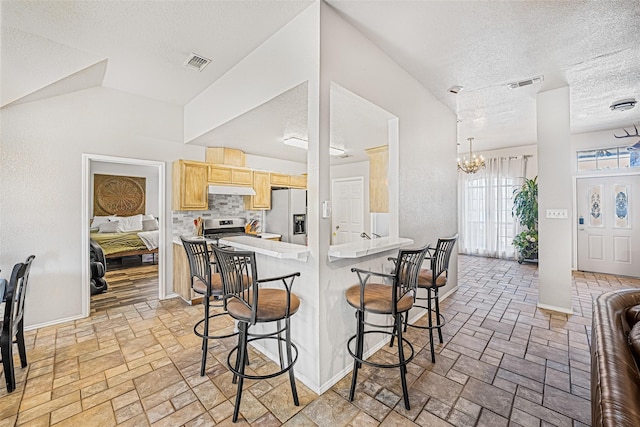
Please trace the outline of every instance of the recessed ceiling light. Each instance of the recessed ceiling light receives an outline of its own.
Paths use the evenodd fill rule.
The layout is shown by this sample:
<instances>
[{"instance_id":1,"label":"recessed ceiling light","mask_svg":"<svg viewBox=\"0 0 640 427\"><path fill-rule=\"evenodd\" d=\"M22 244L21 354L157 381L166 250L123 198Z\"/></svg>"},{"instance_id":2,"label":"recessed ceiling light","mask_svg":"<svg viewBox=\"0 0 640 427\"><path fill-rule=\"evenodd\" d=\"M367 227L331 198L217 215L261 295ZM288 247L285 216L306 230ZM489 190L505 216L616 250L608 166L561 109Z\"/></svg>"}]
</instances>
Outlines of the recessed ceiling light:
<instances>
[{"instance_id":1,"label":"recessed ceiling light","mask_svg":"<svg viewBox=\"0 0 640 427\"><path fill-rule=\"evenodd\" d=\"M508 83L507 86L510 89L514 89L518 88L537 84L541 83L544 79L543 75L539 75L541 76L532 77L532 78L520 81Z\"/></svg>"},{"instance_id":2,"label":"recessed ceiling light","mask_svg":"<svg viewBox=\"0 0 640 427\"><path fill-rule=\"evenodd\" d=\"M610 105L610 109L613 111L625 111L634 108L634 107L637 102L634 98L627 98L629 99L624 99L616 101Z\"/></svg>"},{"instance_id":3,"label":"recessed ceiling light","mask_svg":"<svg viewBox=\"0 0 640 427\"><path fill-rule=\"evenodd\" d=\"M449 87L447 91L453 94L457 94L461 91L463 90L463 86L456 85Z\"/></svg>"}]
</instances>

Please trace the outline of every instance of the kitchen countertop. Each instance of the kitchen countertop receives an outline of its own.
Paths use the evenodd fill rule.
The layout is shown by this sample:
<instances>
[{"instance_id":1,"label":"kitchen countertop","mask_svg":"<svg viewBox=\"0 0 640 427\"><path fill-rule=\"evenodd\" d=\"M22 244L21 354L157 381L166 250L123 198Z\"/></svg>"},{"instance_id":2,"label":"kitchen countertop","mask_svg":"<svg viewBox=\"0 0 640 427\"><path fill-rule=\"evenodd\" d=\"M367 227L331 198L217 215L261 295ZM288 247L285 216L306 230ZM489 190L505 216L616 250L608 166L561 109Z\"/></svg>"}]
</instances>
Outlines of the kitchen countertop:
<instances>
[{"instance_id":1,"label":"kitchen countertop","mask_svg":"<svg viewBox=\"0 0 640 427\"><path fill-rule=\"evenodd\" d=\"M414 243L413 239L397 237L396 238L388 237L384 237L370 240L363 240L330 246L328 254L330 262L338 259L351 258L358 258L386 251L397 249L403 246L410 245Z\"/></svg>"},{"instance_id":2,"label":"kitchen countertop","mask_svg":"<svg viewBox=\"0 0 640 427\"><path fill-rule=\"evenodd\" d=\"M281 238L281 235L272 233L262 232L264 233L260 233L256 234L261 238L266 239L274 239Z\"/></svg>"},{"instance_id":3,"label":"kitchen countertop","mask_svg":"<svg viewBox=\"0 0 640 427\"><path fill-rule=\"evenodd\" d=\"M285 259L292 259L306 262L310 252L306 246L279 241L271 240L265 238L257 239L253 237L245 236L236 236L219 239L219 243L233 247L242 250L252 251L257 253L276 258Z\"/></svg>"}]
</instances>

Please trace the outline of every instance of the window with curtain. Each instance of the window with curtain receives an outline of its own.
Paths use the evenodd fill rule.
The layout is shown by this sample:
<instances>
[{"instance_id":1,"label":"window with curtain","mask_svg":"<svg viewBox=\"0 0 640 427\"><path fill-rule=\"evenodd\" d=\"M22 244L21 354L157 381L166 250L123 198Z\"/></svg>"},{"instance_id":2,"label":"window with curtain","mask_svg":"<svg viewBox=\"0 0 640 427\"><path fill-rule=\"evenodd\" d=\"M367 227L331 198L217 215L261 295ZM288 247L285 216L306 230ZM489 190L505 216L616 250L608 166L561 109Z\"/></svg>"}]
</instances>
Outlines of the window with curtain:
<instances>
[{"instance_id":1,"label":"window with curtain","mask_svg":"<svg viewBox=\"0 0 640 427\"><path fill-rule=\"evenodd\" d=\"M508 158L492 158L486 160L486 168L474 174L459 173L459 247L460 253L479 255L498 258L514 258L515 252L512 241L518 230L517 221L512 216L512 197L514 188L519 186L526 175L526 156L521 158L512 157Z\"/></svg>"}]
</instances>

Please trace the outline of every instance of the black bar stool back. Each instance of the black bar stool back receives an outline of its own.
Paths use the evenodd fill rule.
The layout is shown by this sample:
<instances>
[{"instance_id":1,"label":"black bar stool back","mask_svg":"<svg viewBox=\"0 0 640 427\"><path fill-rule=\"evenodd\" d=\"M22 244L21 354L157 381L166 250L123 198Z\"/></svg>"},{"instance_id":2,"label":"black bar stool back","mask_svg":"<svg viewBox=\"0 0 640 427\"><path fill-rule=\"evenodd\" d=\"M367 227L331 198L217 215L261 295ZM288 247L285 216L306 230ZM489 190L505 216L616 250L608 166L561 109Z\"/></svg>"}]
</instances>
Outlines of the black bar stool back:
<instances>
[{"instance_id":1,"label":"black bar stool back","mask_svg":"<svg viewBox=\"0 0 640 427\"><path fill-rule=\"evenodd\" d=\"M417 286L418 276L427 251L427 247L413 250L400 250L395 261L395 268L392 274L380 273L354 268L350 271L357 273L359 284L350 287L345 293L346 301L356 309L357 325L357 333L349 339L347 347L349 352L354 359L354 365L349 400L353 401L356 386L358 369L364 364L380 368L400 368L400 374L405 408L410 411L410 406L406 380L406 365L414 358L414 350L412 344L402 336L403 330L403 319L414 304L414 292ZM365 334L380 333L391 335L392 341L397 335L398 341L398 363L390 364L381 364L367 361L363 359L364 342ZM391 315L394 321L392 325L378 325L365 322L365 312ZM404 349L405 344L410 349L410 355L405 358ZM376 327L377 329L365 331L365 325ZM356 343L354 351L351 344L355 339ZM392 331L381 330L380 328L392 328ZM370 280L373 276L377 280Z\"/></svg>"},{"instance_id":2,"label":"black bar stool back","mask_svg":"<svg viewBox=\"0 0 640 427\"><path fill-rule=\"evenodd\" d=\"M295 277L301 276L299 272L283 276L266 279L258 279L255 252L229 250L213 247L214 253L221 277L224 295L225 307L231 317L238 321L238 345L230 351L227 360L228 367L234 374L233 382L238 384L233 416L233 423L238 419L244 379L260 380L272 378L288 372L295 406L299 405L293 367L297 360L298 350L291 340L290 317L299 310L300 300L291 290ZM252 375L245 373L245 368L248 363L248 342L265 339L277 340L280 368L277 372L263 375ZM276 331L271 333L257 334L249 334L250 325L276 321ZM270 282L279 283L285 289L266 288L259 285ZM286 363L281 349L284 343L287 357ZM235 363L231 364L235 353Z\"/></svg>"},{"instance_id":3,"label":"black bar stool back","mask_svg":"<svg viewBox=\"0 0 640 427\"><path fill-rule=\"evenodd\" d=\"M217 317L227 315L226 311L211 314L211 307L218 308L223 307L222 303L212 304L212 301L223 299L223 292L220 275L214 272L212 268L212 254L206 241L202 238L192 238L181 236L181 240L186 252L190 268L191 286L194 291L203 296L204 313L204 317L194 325L194 332L197 336L202 338L202 353L200 375L204 377L208 350L208 340L213 339L220 339L237 335L237 332L223 333L219 335L214 335L210 334L210 320Z\"/></svg>"},{"instance_id":4,"label":"black bar stool back","mask_svg":"<svg viewBox=\"0 0 640 427\"><path fill-rule=\"evenodd\" d=\"M418 297L416 292L415 301L420 300L427 301L427 306L413 304L417 307L423 308L427 310L428 320L427 326L411 325L407 326L429 330L430 349L432 357L432 363L435 363L435 352L433 334L433 330L437 328L440 343L443 343L442 328L446 322L444 316L440 314L439 301L439 289L447 284L449 263L454 246L458 238L458 233L451 237L439 238L435 248L429 248L428 256L424 259L429 261L430 269L424 269L420 272L417 285L419 289L427 289L427 297ZM433 315L435 311L435 325L433 321ZM407 325L405 319L405 331Z\"/></svg>"}]
</instances>

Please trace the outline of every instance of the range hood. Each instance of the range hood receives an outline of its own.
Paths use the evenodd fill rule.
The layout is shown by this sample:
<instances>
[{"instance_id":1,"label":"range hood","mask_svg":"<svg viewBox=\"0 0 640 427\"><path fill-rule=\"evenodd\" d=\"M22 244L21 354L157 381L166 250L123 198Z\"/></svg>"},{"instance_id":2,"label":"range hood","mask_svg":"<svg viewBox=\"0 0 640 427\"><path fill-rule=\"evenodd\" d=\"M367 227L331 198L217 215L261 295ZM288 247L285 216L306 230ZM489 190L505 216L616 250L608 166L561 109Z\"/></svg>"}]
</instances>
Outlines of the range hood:
<instances>
[{"instance_id":1,"label":"range hood","mask_svg":"<svg viewBox=\"0 0 640 427\"><path fill-rule=\"evenodd\" d=\"M232 186L208 185L208 194L221 194L242 195L256 195L255 191L250 187Z\"/></svg>"}]
</instances>

